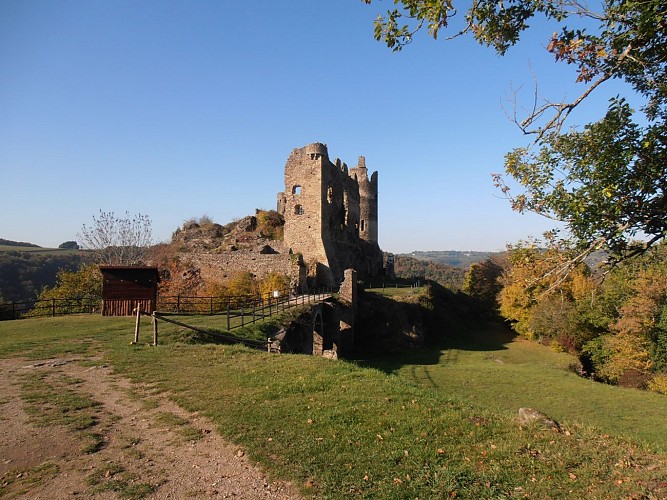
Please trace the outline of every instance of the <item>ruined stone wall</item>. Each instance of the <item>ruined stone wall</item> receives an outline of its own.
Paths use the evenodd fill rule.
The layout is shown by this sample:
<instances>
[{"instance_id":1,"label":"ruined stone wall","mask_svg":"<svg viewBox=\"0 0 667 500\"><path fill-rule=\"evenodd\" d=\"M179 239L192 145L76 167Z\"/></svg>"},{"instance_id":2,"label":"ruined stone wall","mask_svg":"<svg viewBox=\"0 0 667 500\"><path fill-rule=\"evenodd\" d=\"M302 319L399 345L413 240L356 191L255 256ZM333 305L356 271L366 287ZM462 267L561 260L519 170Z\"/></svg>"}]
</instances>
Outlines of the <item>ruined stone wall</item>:
<instances>
[{"instance_id":1,"label":"ruined stone wall","mask_svg":"<svg viewBox=\"0 0 667 500\"><path fill-rule=\"evenodd\" d=\"M249 272L259 279L265 278L272 273L277 273L289 276L292 281L298 280L298 267L294 267L294 257L288 253L274 254L261 254L255 251L241 250L233 252L226 252L218 254L202 253L192 253L187 255L187 259L195 266L199 268L203 279L221 282L233 277L240 272Z\"/></svg>"},{"instance_id":2,"label":"ruined stone wall","mask_svg":"<svg viewBox=\"0 0 667 500\"><path fill-rule=\"evenodd\" d=\"M293 150L285 166L285 191L278 194L277 209L285 217L284 242L295 252L301 253L310 270L311 277L315 277L319 284L336 286L343 281L343 269L350 268L358 269L364 275L375 275L382 266L382 258L377 242L377 171L369 179L364 158L360 157L358 166L349 170L346 164L337 159L330 161L326 144L315 143Z\"/></svg>"}]
</instances>

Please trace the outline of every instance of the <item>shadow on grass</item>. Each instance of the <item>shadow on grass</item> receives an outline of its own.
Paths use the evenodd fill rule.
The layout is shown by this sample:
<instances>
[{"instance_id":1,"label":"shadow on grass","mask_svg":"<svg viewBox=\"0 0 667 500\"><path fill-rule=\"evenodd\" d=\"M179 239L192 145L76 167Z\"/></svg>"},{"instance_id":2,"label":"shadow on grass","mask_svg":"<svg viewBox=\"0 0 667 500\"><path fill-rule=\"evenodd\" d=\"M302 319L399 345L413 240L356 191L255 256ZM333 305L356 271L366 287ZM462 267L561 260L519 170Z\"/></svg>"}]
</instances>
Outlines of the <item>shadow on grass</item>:
<instances>
[{"instance_id":1,"label":"shadow on grass","mask_svg":"<svg viewBox=\"0 0 667 500\"><path fill-rule=\"evenodd\" d=\"M467 297L440 287L431 289L425 296L419 297L412 303L397 302L390 298L377 295L366 299L366 309L361 318L357 335L361 337L358 353L354 361L361 366L375 368L391 374L408 365L428 365L456 363L459 351L504 351L516 336L508 326L497 320L486 319L475 307ZM423 332L423 344L410 346L408 337L416 328Z\"/></svg>"}]
</instances>

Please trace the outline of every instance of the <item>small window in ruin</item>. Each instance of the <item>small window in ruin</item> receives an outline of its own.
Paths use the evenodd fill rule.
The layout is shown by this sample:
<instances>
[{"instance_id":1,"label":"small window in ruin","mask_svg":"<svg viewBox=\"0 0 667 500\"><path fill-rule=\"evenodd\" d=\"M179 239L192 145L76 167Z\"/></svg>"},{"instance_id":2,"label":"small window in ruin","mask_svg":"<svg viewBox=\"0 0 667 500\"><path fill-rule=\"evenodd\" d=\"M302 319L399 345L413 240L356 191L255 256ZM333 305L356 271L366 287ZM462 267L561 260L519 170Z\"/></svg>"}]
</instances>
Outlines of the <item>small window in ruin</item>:
<instances>
[{"instance_id":1,"label":"small window in ruin","mask_svg":"<svg viewBox=\"0 0 667 500\"><path fill-rule=\"evenodd\" d=\"M294 211L295 215L303 215L304 212L303 207L302 205L297 205L299 204L295 205Z\"/></svg>"},{"instance_id":2,"label":"small window in ruin","mask_svg":"<svg viewBox=\"0 0 667 500\"><path fill-rule=\"evenodd\" d=\"M332 203L333 199L333 188L330 184L327 189L327 199L328 203Z\"/></svg>"},{"instance_id":3,"label":"small window in ruin","mask_svg":"<svg viewBox=\"0 0 667 500\"><path fill-rule=\"evenodd\" d=\"M363 232L365 229L365 220L361 220L361 231Z\"/></svg>"},{"instance_id":4,"label":"small window in ruin","mask_svg":"<svg viewBox=\"0 0 667 500\"><path fill-rule=\"evenodd\" d=\"M296 195L300 195L301 193L302 187L299 185L295 185L292 190L292 194Z\"/></svg>"},{"instance_id":5,"label":"small window in ruin","mask_svg":"<svg viewBox=\"0 0 667 500\"><path fill-rule=\"evenodd\" d=\"M345 226L346 225L348 225L348 221L349 205L348 195L347 191L344 191L343 196L344 217L343 217Z\"/></svg>"}]
</instances>

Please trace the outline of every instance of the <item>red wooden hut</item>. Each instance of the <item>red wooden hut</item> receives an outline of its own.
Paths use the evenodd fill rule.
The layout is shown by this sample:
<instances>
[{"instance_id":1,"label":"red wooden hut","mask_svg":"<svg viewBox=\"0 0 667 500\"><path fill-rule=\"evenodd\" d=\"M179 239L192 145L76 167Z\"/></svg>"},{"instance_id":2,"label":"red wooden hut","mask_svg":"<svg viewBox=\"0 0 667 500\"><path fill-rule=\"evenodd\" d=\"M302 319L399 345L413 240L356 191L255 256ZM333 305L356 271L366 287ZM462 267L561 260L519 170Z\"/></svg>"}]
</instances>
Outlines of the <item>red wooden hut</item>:
<instances>
[{"instance_id":1,"label":"red wooden hut","mask_svg":"<svg viewBox=\"0 0 667 500\"><path fill-rule=\"evenodd\" d=\"M103 276L103 301L102 316L126 316L133 315L133 311L137 308L150 314L156 310L157 286L159 279L158 268L146 266L100 266L100 270Z\"/></svg>"}]
</instances>

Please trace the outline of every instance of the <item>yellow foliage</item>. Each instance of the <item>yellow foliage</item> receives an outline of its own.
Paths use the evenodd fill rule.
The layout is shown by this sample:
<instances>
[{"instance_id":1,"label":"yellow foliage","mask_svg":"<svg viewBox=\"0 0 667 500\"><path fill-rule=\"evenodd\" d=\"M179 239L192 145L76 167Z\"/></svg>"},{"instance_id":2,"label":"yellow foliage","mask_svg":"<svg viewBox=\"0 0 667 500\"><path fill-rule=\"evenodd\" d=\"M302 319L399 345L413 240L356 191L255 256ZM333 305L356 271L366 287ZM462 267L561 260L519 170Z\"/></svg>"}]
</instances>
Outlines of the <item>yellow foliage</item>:
<instances>
[{"instance_id":1,"label":"yellow foliage","mask_svg":"<svg viewBox=\"0 0 667 500\"><path fill-rule=\"evenodd\" d=\"M239 272L225 284L230 296L249 298L257 297L259 291L257 282L253 274L249 272Z\"/></svg>"},{"instance_id":2,"label":"yellow foliage","mask_svg":"<svg viewBox=\"0 0 667 500\"><path fill-rule=\"evenodd\" d=\"M659 393L667 395L667 373L659 373L654 376L648 383L647 387L650 391Z\"/></svg>"},{"instance_id":3,"label":"yellow foliage","mask_svg":"<svg viewBox=\"0 0 667 500\"><path fill-rule=\"evenodd\" d=\"M289 276L277 273L271 273L259 282L259 291L262 297L265 298L273 293L273 291L278 291L282 294L288 293L290 282Z\"/></svg>"},{"instance_id":4,"label":"yellow foliage","mask_svg":"<svg viewBox=\"0 0 667 500\"><path fill-rule=\"evenodd\" d=\"M642 336L623 333L606 336L604 340L606 350L611 353L602 367L599 368L599 373L603 378L616 383L624 373L630 370L636 370L643 373L647 373L654 367L648 349L649 344Z\"/></svg>"},{"instance_id":5,"label":"yellow foliage","mask_svg":"<svg viewBox=\"0 0 667 500\"><path fill-rule=\"evenodd\" d=\"M92 296L96 297L100 297L102 293L102 276L98 266L94 264L82 265L78 271L59 270L57 276L57 282L55 287L51 289L46 288L39 296L39 300L79 298Z\"/></svg>"},{"instance_id":6,"label":"yellow foliage","mask_svg":"<svg viewBox=\"0 0 667 500\"><path fill-rule=\"evenodd\" d=\"M595 296L599 286L591 277L580 268L573 271L570 278L570 286L572 295L576 302L581 302L590 301L591 305L594 302Z\"/></svg>"}]
</instances>

